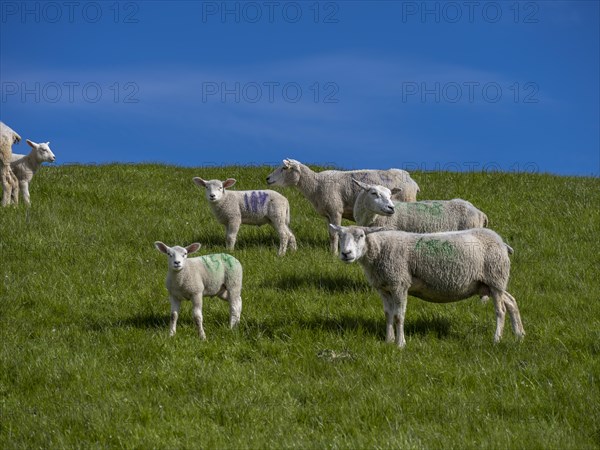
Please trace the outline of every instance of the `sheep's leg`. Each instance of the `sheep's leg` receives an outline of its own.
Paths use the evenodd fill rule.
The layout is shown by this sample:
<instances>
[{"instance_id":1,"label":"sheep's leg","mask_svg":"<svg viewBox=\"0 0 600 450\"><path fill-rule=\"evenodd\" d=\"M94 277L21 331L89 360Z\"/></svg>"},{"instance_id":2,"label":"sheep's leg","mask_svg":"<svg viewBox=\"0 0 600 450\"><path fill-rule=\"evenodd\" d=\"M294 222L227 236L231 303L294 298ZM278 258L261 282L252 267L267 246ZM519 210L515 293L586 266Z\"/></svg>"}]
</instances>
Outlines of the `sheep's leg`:
<instances>
[{"instance_id":1,"label":"sheep's leg","mask_svg":"<svg viewBox=\"0 0 600 450\"><path fill-rule=\"evenodd\" d=\"M525 335L525 333L517 303L515 299L512 295L505 291L504 294L504 303L509 313L513 330L517 338L523 338Z\"/></svg>"},{"instance_id":2,"label":"sheep's leg","mask_svg":"<svg viewBox=\"0 0 600 450\"><path fill-rule=\"evenodd\" d=\"M330 244L330 250L334 255L338 255L338 233L331 230L329 226ZM327 214L328 222L329 223L340 227L342 220L342 214L335 212Z\"/></svg>"},{"instance_id":3,"label":"sheep's leg","mask_svg":"<svg viewBox=\"0 0 600 450\"><path fill-rule=\"evenodd\" d=\"M170 336L174 336L176 333L177 320L178 318L180 307L180 300L175 297L170 296L171 309L169 333Z\"/></svg>"},{"instance_id":4,"label":"sheep's leg","mask_svg":"<svg viewBox=\"0 0 600 450\"><path fill-rule=\"evenodd\" d=\"M284 256L286 252L289 238L288 231L287 227L283 221L272 222L279 236L280 243L279 245L278 256Z\"/></svg>"},{"instance_id":5,"label":"sheep's leg","mask_svg":"<svg viewBox=\"0 0 600 450\"><path fill-rule=\"evenodd\" d=\"M495 307L497 321L497 325L496 330L494 337L494 342L497 343L501 340L502 335L504 326L506 309L505 304L503 300L503 291L495 288L490 288Z\"/></svg>"},{"instance_id":6,"label":"sheep's leg","mask_svg":"<svg viewBox=\"0 0 600 450\"><path fill-rule=\"evenodd\" d=\"M192 312L193 317L198 329L199 336L201 340L205 340L206 336L203 327L202 304L202 294L197 294L191 297L193 307Z\"/></svg>"},{"instance_id":7,"label":"sheep's leg","mask_svg":"<svg viewBox=\"0 0 600 450\"><path fill-rule=\"evenodd\" d=\"M2 171L1 175L3 192L2 201L2 207L7 206L10 202L12 190L12 186L10 182L9 167L4 165L1 170Z\"/></svg>"},{"instance_id":8,"label":"sheep's leg","mask_svg":"<svg viewBox=\"0 0 600 450\"><path fill-rule=\"evenodd\" d=\"M386 291L382 289L378 289L378 291L382 300L383 304L386 321L386 343L390 343L394 342L394 335L393 320L394 316L393 314L394 310L392 300L390 294Z\"/></svg>"},{"instance_id":9,"label":"sheep's leg","mask_svg":"<svg viewBox=\"0 0 600 450\"><path fill-rule=\"evenodd\" d=\"M295 236L289 227L289 226L286 225L287 230L288 234L289 242L289 247L292 251L296 251L297 249L297 244Z\"/></svg>"},{"instance_id":10,"label":"sheep's leg","mask_svg":"<svg viewBox=\"0 0 600 450\"><path fill-rule=\"evenodd\" d=\"M230 295L230 301L229 299L230 307L230 320L229 325L232 330L239 322L241 314L242 306L242 299L240 295Z\"/></svg>"},{"instance_id":11,"label":"sheep's leg","mask_svg":"<svg viewBox=\"0 0 600 450\"><path fill-rule=\"evenodd\" d=\"M9 182L11 185L11 192L12 204L17 205L18 205L19 199L19 182L16 176L12 170L9 170L8 177L9 175Z\"/></svg>"},{"instance_id":12,"label":"sheep's leg","mask_svg":"<svg viewBox=\"0 0 600 450\"><path fill-rule=\"evenodd\" d=\"M229 250L233 250L235 246L236 241L238 232L242 221L231 221L226 227L226 248Z\"/></svg>"},{"instance_id":13,"label":"sheep's leg","mask_svg":"<svg viewBox=\"0 0 600 450\"><path fill-rule=\"evenodd\" d=\"M396 327L396 336L395 343L400 348L404 348L406 344L404 332L404 325L407 303L408 289L406 289L399 287L391 295L392 303L394 310L393 320Z\"/></svg>"},{"instance_id":14,"label":"sheep's leg","mask_svg":"<svg viewBox=\"0 0 600 450\"><path fill-rule=\"evenodd\" d=\"M27 181L23 181L18 184L20 184L20 188L22 193L25 204L29 206L30 204L30 198L29 189L28 190L29 183Z\"/></svg>"}]
</instances>

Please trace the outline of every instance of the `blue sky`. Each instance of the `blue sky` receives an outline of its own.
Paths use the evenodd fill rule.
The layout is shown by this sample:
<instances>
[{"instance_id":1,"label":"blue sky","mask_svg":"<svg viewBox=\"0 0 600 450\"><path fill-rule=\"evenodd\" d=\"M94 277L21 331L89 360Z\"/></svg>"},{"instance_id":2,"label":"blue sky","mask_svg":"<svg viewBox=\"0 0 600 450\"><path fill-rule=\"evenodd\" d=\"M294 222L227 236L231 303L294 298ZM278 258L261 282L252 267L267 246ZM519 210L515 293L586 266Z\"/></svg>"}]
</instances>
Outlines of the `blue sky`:
<instances>
[{"instance_id":1,"label":"blue sky","mask_svg":"<svg viewBox=\"0 0 600 450\"><path fill-rule=\"evenodd\" d=\"M60 163L159 162L189 166L232 164L276 164L286 157L347 168L382 168L527 171L574 175L600 175L599 1L452 2L392 1L283 2L160 2L28 2L0 1L0 118L27 139L49 141ZM28 151L21 143L13 151Z\"/></svg>"}]
</instances>

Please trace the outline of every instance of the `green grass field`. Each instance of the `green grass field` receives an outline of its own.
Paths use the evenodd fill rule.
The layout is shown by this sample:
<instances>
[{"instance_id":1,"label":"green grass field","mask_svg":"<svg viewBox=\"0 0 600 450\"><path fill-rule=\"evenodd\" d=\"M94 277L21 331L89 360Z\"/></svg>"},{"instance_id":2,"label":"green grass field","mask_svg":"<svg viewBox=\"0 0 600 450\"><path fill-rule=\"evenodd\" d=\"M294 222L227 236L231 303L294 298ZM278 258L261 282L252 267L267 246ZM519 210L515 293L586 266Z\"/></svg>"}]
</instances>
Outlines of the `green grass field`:
<instances>
[{"instance_id":1,"label":"green grass field","mask_svg":"<svg viewBox=\"0 0 600 450\"><path fill-rule=\"evenodd\" d=\"M27 215L25 207L0 209L0 448L308 448L583 449L600 447L600 179L500 173L414 173L424 199L466 198L488 214L491 226L515 249L509 290L518 301L527 337L517 343L507 320L503 341L494 346L495 316L492 303L482 304L477 298L442 306L411 298L407 309L406 350L385 344L383 308L377 293L368 286L358 264L346 265L329 253L326 223L294 188L279 189L290 201L299 250L280 259L276 255L278 239L271 227L242 227L234 255L244 266L243 312L239 329L228 330L228 304L214 297L204 301L205 343L197 338L189 301L183 304L176 337L168 338L169 305L164 284L168 262L152 245L158 239L170 245L202 242L201 254L224 251L224 230L213 218L202 193L192 184L191 177L239 179L235 189L264 188L269 167L185 168L158 165L46 166L35 176L31 190L33 206Z\"/></svg>"}]
</instances>

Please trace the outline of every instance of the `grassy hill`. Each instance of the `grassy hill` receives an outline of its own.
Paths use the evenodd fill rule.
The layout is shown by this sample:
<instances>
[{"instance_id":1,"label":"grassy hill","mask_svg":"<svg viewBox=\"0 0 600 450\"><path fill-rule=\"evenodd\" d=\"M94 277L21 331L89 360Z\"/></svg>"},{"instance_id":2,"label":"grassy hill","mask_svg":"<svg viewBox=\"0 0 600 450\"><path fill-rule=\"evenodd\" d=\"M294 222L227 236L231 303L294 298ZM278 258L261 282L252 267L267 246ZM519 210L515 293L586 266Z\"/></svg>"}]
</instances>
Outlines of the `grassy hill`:
<instances>
[{"instance_id":1,"label":"grassy hill","mask_svg":"<svg viewBox=\"0 0 600 450\"><path fill-rule=\"evenodd\" d=\"M517 343L507 322L503 342L494 346L495 315L491 303L483 305L476 299L439 306L411 298L407 310L407 348L402 351L384 343L384 313L378 294L367 285L359 265L345 265L329 253L326 225L296 189L279 189L290 201L299 250L283 258L276 257L277 237L271 227L242 227L234 254L244 265L243 311L239 330L229 331L227 304L215 298L204 301L204 324L208 342L198 341L188 302L183 304L177 336L168 339L169 306L165 287L166 259L152 247L156 239L171 245L202 242L201 253L224 252L224 232L211 215L203 195L190 178L238 178L236 189L264 188L268 167L184 168L158 165L46 166L36 175L31 189L33 206L27 215L25 207L0 209L0 447L5 448L121 447L134 448L542 448L579 449L600 447L600 179L499 173L415 173L423 199L465 197L489 215L491 225L514 249L510 290L518 301L527 335L523 343Z\"/></svg>"}]
</instances>

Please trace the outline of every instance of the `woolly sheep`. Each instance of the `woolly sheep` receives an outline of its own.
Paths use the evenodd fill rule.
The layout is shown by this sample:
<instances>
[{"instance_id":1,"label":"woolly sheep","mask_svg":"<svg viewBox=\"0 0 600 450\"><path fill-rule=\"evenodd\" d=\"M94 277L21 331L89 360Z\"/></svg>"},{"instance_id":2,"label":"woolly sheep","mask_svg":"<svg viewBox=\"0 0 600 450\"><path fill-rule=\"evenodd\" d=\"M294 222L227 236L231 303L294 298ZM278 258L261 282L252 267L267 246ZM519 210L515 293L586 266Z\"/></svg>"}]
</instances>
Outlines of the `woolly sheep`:
<instances>
[{"instance_id":1,"label":"woolly sheep","mask_svg":"<svg viewBox=\"0 0 600 450\"><path fill-rule=\"evenodd\" d=\"M378 170L359 170L349 171L329 170L316 173L304 164L292 159L284 159L282 165L275 170L266 178L269 185L290 186L297 186L300 191L312 204L318 213L326 218L330 224L340 225L343 218L354 220L353 209L355 201L361 189L351 180L356 179L368 183L376 183L391 188L396 188L395 195L398 200L410 202L415 201L419 188L417 184L406 171L398 169ZM337 253L337 234L330 232L330 248L333 253Z\"/></svg>"},{"instance_id":2,"label":"woolly sheep","mask_svg":"<svg viewBox=\"0 0 600 450\"><path fill-rule=\"evenodd\" d=\"M11 203L18 204L18 193L19 189L18 180L11 168L12 148L12 144L21 142L21 137L13 130L2 122L0 122L0 162L1 166L0 171L3 192L2 201L2 206L6 206Z\"/></svg>"},{"instance_id":3,"label":"woolly sheep","mask_svg":"<svg viewBox=\"0 0 600 450\"><path fill-rule=\"evenodd\" d=\"M386 319L386 342L394 342L400 347L405 347L404 323L408 294L430 302L445 303L462 300L474 295L491 295L495 304L497 323L494 341L499 342L502 335L506 310L508 310L515 335L521 339L525 334L516 300L506 290L509 279L510 265L509 253L513 253L512 249L492 230L481 228L452 232L421 234L398 231L382 231L382 228L346 227L330 225L331 230L340 235L340 259L347 263L358 261L371 285L378 290L383 302ZM397 331L394 336L394 323Z\"/></svg>"},{"instance_id":4,"label":"woolly sheep","mask_svg":"<svg viewBox=\"0 0 600 450\"><path fill-rule=\"evenodd\" d=\"M198 186L205 189L205 194L211 208L218 221L226 227L226 245L229 250L234 249L238 231L241 224L262 225L268 223L272 225L279 235L280 242L278 256L284 256L289 245L292 250L296 250L297 246L295 237L289 227L290 219L290 209L288 200L282 195L275 191L271 190L245 191L231 191L225 190L234 185L237 180L230 178L224 181L216 180L207 181L195 176L192 181Z\"/></svg>"},{"instance_id":5,"label":"woolly sheep","mask_svg":"<svg viewBox=\"0 0 600 450\"><path fill-rule=\"evenodd\" d=\"M194 243L184 248L180 246L169 247L160 241L153 243L157 249L168 256L168 272L166 280L166 285L171 305L170 328L170 337L175 335L181 300L188 299L192 301L193 307L192 314L198 329L200 339L205 340L206 336L203 327L202 304L203 296L216 296L228 302L230 310L229 321L230 328L234 328L239 323L242 307L242 300L241 295L243 270L240 262L229 254L213 254L187 259L188 254L195 253L202 244Z\"/></svg>"},{"instance_id":6,"label":"woolly sheep","mask_svg":"<svg viewBox=\"0 0 600 450\"><path fill-rule=\"evenodd\" d=\"M392 197L394 191L383 186L366 184L357 180L353 180L361 190L355 202L353 210L357 225L364 226L377 226L392 230L400 230L410 232L423 233L460 230L486 227L488 222L487 216L469 202L461 199L456 199L444 201L438 200L432 200L412 202L393 202Z\"/></svg>"},{"instance_id":7,"label":"woolly sheep","mask_svg":"<svg viewBox=\"0 0 600 450\"><path fill-rule=\"evenodd\" d=\"M23 197L24 202L28 205L30 205L29 185L34 175L38 170L43 162L55 162L56 158L49 146L49 142L39 144L29 140L25 140L32 149L29 154L25 155L17 154L12 154L11 167L18 180Z\"/></svg>"}]
</instances>

